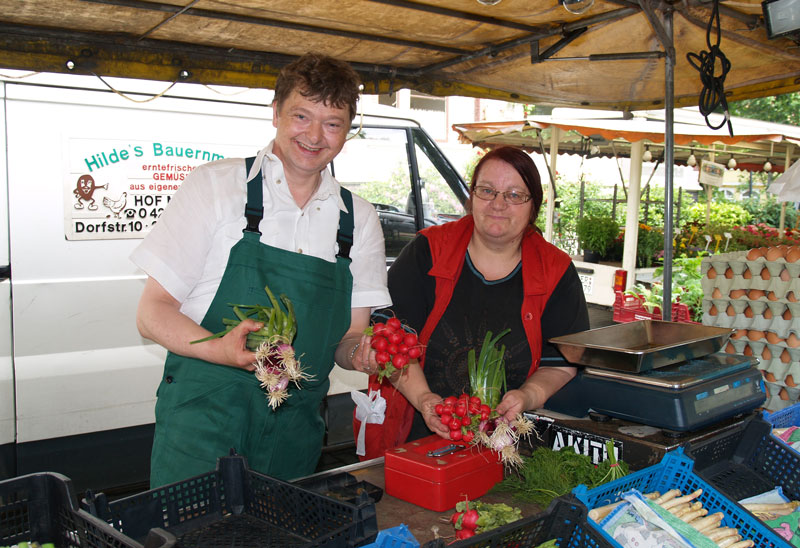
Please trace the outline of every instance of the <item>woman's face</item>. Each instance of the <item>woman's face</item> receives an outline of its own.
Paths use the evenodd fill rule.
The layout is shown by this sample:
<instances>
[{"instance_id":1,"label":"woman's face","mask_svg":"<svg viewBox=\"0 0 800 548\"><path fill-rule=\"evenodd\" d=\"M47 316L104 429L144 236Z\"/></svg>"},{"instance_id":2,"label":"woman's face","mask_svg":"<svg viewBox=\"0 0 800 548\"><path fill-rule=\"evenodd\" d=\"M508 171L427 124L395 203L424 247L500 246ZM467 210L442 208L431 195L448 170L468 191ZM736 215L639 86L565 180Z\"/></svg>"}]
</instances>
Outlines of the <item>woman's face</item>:
<instances>
[{"instance_id":1,"label":"woman's face","mask_svg":"<svg viewBox=\"0 0 800 548\"><path fill-rule=\"evenodd\" d=\"M512 242L520 238L530 223L533 204L532 199L517 205L509 203L501 192L513 191L526 196L531 196L522 178L512 166L499 159L493 159L488 161L481 167L475 185L475 190L471 198L475 229L481 236L498 243L505 243ZM479 187L484 189L489 188L500 191L493 199L484 200L475 195L479 192Z\"/></svg>"}]
</instances>

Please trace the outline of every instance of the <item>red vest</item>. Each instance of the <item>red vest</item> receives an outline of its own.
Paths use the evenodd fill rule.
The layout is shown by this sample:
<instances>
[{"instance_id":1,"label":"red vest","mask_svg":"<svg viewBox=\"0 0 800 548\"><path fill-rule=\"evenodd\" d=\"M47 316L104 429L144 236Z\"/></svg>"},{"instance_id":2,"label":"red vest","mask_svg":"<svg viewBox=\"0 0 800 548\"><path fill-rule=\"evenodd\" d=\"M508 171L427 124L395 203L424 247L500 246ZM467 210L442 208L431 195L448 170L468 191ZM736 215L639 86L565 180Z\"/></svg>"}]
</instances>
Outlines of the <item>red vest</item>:
<instances>
[{"instance_id":1,"label":"red vest","mask_svg":"<svg viewBox=\"0 0 800 548\"><path fill-rule=\"evenodd\" d=\"M541 317L549 298L571 261L569 255L545 241L541 234L534 230L528 230L522 241L522 269L524 296L521 311L522 321L533 358L528 377L539 367L542 346L541 329ZM419 232L428 238L433 265L428 274L436 279L434 306L419 336L421 344L426 345L449 303L462 270L474 224L472 216L468 215L460 220L427 228ZM369 459L383 456L384 450L404 443L410 431L415 410L402 394L386 381L381 387L381 395L388 401L384 424L368 424L366 428L366 455L361 459ZM354 419L354 435L358 433L360 422ZM420 365L424 368L424 353L420 358Z\"/></svg>"}]
</instances>

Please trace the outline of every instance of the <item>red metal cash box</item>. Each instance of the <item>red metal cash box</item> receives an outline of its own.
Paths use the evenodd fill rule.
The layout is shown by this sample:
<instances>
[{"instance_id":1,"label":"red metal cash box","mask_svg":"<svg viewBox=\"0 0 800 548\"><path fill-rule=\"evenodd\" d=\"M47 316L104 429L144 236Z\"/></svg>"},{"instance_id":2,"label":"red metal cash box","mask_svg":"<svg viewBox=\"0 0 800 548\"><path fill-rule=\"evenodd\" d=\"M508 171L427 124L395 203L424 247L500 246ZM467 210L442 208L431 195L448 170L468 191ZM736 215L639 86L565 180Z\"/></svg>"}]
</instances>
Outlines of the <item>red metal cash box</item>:
<instances>
[{"instance_id":1,"label":"red metal cash box","mask_svg":"<svg viewBox=\"0 0 800 548\"><path fill-rule=\"evenodd\" d=\"M434 434L386 451L384 464L385 482L385 491L389 495L434 511L443 511L453 508L458 501L466 499L473 500L487 493L490 488L503 479L503 465L498 454L486 448L453 443Z\"/></svg>"}]
</instances>

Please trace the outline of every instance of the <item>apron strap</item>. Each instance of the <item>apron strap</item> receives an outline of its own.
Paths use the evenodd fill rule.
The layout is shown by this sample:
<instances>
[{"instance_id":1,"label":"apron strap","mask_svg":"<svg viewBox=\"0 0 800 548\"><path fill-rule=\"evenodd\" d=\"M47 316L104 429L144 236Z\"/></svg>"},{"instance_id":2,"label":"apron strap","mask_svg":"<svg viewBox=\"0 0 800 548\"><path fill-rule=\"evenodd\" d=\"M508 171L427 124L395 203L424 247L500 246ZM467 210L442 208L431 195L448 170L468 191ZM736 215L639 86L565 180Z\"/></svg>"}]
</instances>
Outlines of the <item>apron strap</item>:
<instances>
[{"instance_id":1,"label":"apron strap","mask_svg":"<svg viewBox=\"0 0 800 548\"><path fill-rule=\"evenodd\" d=\"M338 251L337 256L345 259L350 260L350 251L353 244L354 222L352 193L347 189L341 186L340 195L345 205L346 211L340 212L337 236ZM261 234L258 228L260 222L263 217L263 186L260 168L257 174L247 182L247 199L245 211L245 216L247 220L247 225L242 232L252 232ZM245 158L246 174L249 174L256 157Z\"/></svg>"},{"instance_id":2,"label":"apron strap","mask_svg":"<svg viewBox=\"0 0 800 548\"><path fill-rule=\"evenodd\" d=\"M353 244L354 223L353 206L353 200L351 192L347 189L341 186L340 194L346 208L345 212L340 212L339 221L339 225L337 233L337 242L339 249L337 256L345 259L350 260L350 251Z\"/></svg>"},{"instance_id":3,"label":"apron strap","mask_svg":"<svg viewBox=\"0 0 800 548\"><path fill-rule=\"evenodd\" d=\"M242 232L253 232L262 235L258 229L260 221L263 217L263 194L261 170L259 169L257 175L252 179L247 182L247 201L245 211L245 216L247 220L247 225ZM245 159L246 171L246 176L249 174L256 157L250 157Z\"/></svg>"}]
</instances>

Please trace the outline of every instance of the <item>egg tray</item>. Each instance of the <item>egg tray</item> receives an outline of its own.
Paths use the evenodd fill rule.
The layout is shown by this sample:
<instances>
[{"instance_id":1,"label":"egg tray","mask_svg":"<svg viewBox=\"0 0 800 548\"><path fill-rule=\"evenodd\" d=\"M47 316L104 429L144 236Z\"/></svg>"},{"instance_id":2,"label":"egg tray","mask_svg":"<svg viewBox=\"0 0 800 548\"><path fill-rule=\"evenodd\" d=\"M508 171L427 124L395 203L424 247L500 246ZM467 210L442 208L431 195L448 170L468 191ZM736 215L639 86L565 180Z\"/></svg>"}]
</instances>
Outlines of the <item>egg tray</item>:
<instances>
[{"instance_id":1,"label":"egg tray","mask_svg":"<svg viewBox=\"0 0 800 548\"><path fill-rule=\"evenodd\" d=\"M787 347L786 343L780 344L770 344L763 341L751 341L745 337L736 339L732 337L728 341L724 349L728 353L746 355L758 358L758 368L763 375L767 399L762 407L770 411L776 411L787 407L800 399L800 356L800 347L796 348Z\"/></svg>"}]
</instances>

